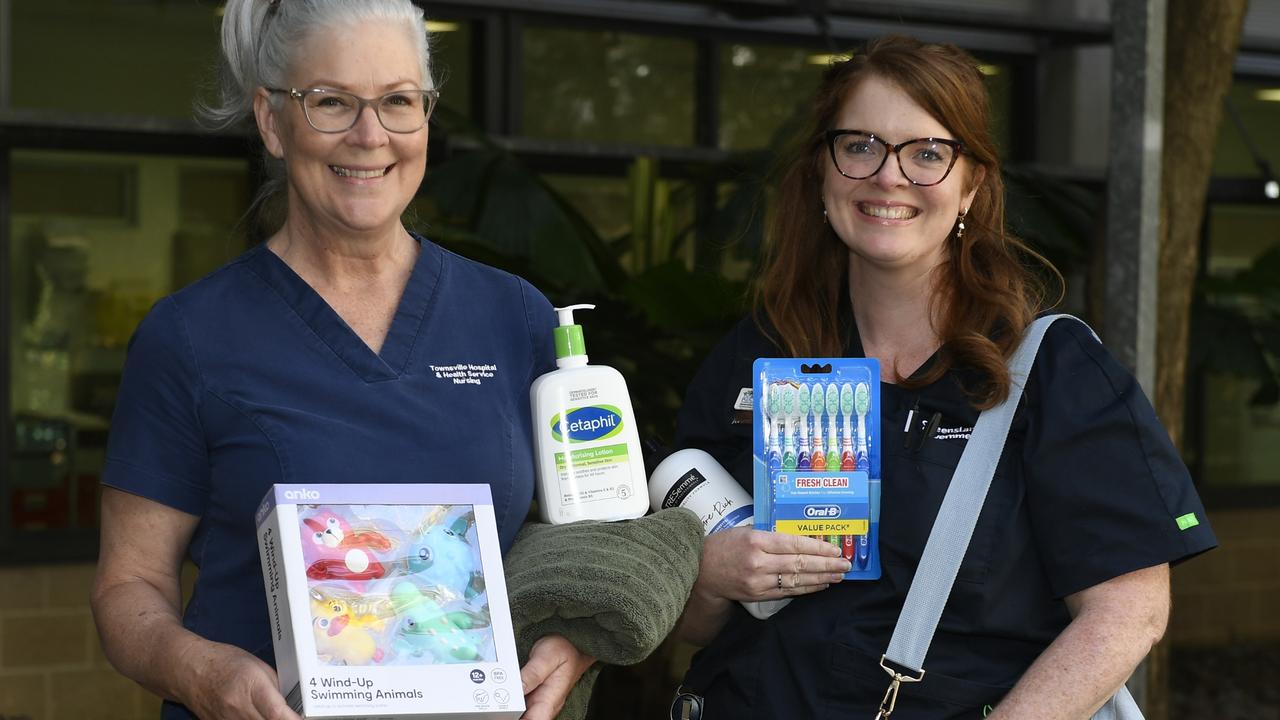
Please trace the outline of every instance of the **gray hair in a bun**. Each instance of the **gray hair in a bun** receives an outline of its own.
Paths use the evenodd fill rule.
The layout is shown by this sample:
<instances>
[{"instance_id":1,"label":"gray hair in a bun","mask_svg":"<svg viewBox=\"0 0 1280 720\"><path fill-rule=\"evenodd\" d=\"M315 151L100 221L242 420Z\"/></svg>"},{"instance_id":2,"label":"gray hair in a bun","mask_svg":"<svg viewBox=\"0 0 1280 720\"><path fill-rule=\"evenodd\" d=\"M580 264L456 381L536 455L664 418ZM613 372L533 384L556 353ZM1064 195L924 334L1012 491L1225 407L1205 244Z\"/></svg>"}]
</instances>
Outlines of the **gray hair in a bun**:
<instances>
[{"instance_id":1,"label":"gray hair in a bun","mask_svg":"<svg viewBox=\"0 0 1280 720\"><path fill-rule=\"evenodd\" d=\"M423 11L408 0L228 0L222 23L222 56L218 101L198 106L198 114L212 129L227 129L251 121L254 95L258 87L287 87L286 76L292 61L292 54L305 38L316 31L373 20L402 24L416 46L424 88L434 90L428 40L425 29Z\"/></svg>"}]
</instances>

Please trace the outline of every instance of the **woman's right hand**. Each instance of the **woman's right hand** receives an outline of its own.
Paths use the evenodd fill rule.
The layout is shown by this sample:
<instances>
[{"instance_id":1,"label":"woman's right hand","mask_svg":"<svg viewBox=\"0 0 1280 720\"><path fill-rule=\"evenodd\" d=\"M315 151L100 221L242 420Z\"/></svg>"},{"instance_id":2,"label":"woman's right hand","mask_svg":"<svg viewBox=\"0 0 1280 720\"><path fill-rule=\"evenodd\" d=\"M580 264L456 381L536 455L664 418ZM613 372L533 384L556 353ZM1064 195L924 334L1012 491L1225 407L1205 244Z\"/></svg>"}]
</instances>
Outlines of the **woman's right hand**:
<instances>
[{"instance_id":1,"label":"woman's right hand","mask_svg":"<svg viewBox=\"0 0 1280 720\"><path fill-rule=\"evenodd\" d=\"M714 639L729 618L733 601L752 601L775 600L817 592L841 581L851 565L832 544L812 538L756 530L751 528L733 528L709 535L704 541L699 574L675 632L676 636L697 645L706 645Z\"/></svg>"},{"instance_id":2,"label":"woman's right hand","mask_svg":"<svg viewBox=\"0 0 1280 720\"><path fill-rule=\"evenodd\" d=\"M289 708L277 687L277 673L260 659L234 646L197 639L186 651L184 661L190 669L184 695L180 699L197 717L236 720L300 720L299 716Z\"/></svg>"},{"instance_id":3,"label":"woman's right hand","mask_svg":"<svg viewBox=\"0 0 1280 720\"><path fill-rule=\"evenodd\" d=\"M708 596L740 601L774 600L817 592L841 581L852 565L842 557L840 549L830 543L814 538L763 531L744 527L725 530L708 536L704 543L699 574L694 590Z\"/></svg>"}]
</instances>

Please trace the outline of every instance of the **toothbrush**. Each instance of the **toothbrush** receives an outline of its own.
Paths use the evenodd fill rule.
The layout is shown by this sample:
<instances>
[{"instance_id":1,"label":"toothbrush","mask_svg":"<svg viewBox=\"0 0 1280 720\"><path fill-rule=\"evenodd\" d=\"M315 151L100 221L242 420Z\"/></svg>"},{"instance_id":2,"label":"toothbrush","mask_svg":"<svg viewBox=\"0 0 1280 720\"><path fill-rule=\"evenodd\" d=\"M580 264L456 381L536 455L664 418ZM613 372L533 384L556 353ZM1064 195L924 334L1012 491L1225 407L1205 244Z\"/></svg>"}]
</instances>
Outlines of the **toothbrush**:
<instances>
[{"instance_id":1,"label":"toothbrush","mask_svg":"<svg viewBox=\"0 0 1280 720\"><path fill-rule=\"evenodd\" d=\"M869 386L865 382L861 382L856 385L854 396L854 409L857 415L857 439L855 459L856 469L869 472L870 468L869 463L868 444L865 418L869 411L871 399Z\"/></svg>"},{"instance_id":2,"label":"toothbrush","mask_svg":"<svg viewBox=\"0 0 1280 720\"><path fill-rule=\"evenodd\" d=\"M795 444L795 432L793 420L796 401L796 389L788 382L783 385L782 410L785 429L784 445L782 456L782 471L795 471L797 462Z\"/></svg>"},{"instance_id":3,"label":"toothbrush","mask_svg":"<svg viewBox=\"0 0 1280 720\"><path fill-rule=\"evenodd\" d=\"M869 459L867 443L865 418L870 408L870 393L869 386L861 381L857 385L854 395L854 408L858 415L857 425L858 429L856 464L858 470L869 472ZM866 534L857 536L856 566L860 569L865 569L869 560L869 540Z\"/></svg>"},{"instance_id":4,"label":"toothbrush","mask_svg":"<svg viewBox=\"0 0 1280 720\"><path fill-rule=\"evenodd\" d=\"M763 429L767 448L767 465L771 487L773 480L781 468L781 452L779 448L779 433L775 425L780 409L780 394L779 389L766 382L765 373L761 371L761 385L764 395L762 408L765 412L763 417L764 423Z\"/></svg>"},{"instance_id":5,"label":"toothbrush","mask_svg":"<svg viewBox=\"0 0 1280 720\"><path fill-rule=\"evenodd\" d=\"M824 450L822 428L822 418L824 411L824 391L821 383L815 383L812 390L811 405L814 420L813 425L813 441L811 463L812 470L821 471L826 470L826 455Z\"/></svg>"},{"instance_id":6,"label":"toothbrush","mask_svg":"<svg viewBox=\"0 0 1280 720\"><path fill-rule=\"evenodd\" d=\"M799 443L798 447L796 469L800 471L808 471L811 466L811 458L808 427L808 420L811 404L811 392L807 383L800 383L798 388L797 407L798 413L797 417L799 426Z\"/></svg>"},{"instance_id":7,"label":"toothbrush","mask_svg":"<svg viewBox=\"0 0 1280 720\"><path fill-rule=\"evenodd\" d=\"M857 468L853 451L851 421L854 405L854 394L853 386L849 383L844 383L841 388L840 397L840 410L843 417L843 431L841 439L841 447L840 470L844 472L851 472Z\"/></svg>"},{"instance_id":8,"label":"toothbrush","mask_svg":"<svg viewBox=\"0 0 1280 720\"><path fill-rule=\"evenodd\" d=\"M826 391L825 404L829 420L829 429L827 441L827 447L826 468L831 471L837 471L840 467L840 455L838 449L836 418L839 402L839 390L835 382L828 384Z\"/></svg>"}]
</instances>

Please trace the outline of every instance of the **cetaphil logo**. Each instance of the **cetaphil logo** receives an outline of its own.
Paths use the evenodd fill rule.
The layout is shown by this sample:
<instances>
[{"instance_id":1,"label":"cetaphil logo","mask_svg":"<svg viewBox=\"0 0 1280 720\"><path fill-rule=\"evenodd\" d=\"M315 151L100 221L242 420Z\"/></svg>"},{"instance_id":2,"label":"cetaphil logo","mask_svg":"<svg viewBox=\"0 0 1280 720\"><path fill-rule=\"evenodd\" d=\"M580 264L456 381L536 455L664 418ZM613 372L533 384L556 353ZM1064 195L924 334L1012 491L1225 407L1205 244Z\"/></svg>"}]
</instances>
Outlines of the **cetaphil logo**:
<instances>
[{"instance_id":1,"label":"cetaphil logo","mask_svg":"<svg viewBox=\"0 0 1280 720\"><path fill-rule=\"evenodd\" d=\"M841 508L837 505L807 505L804 509L804 514L807 519L833 519L841 517Z\"/></svg>"},{"instance_id":2,"label":"cetaphil logo","mask_svg":"<svg viewBox=\"0 0 1280 720\"><path fill-rule=\"evenodd\" d=\"M617 435L624 428L620 409L610 405L601 405L571 409L562 420L559 414L552 418L551 431L553 439L558 442L584 442L604 439Z\"/></svg>"},{"instance_id":3,"label":"cetaphil logo","mask_svg":"<svg viewBox=\"0 0 1280 720\"><path fill-rule=\"evenodd\" d=\"M318 491L310 490L303 488L298 489L284 490L284 498L287 500L299 501L300 500L319 500L321 496Z\"/></svg>"}]
</instances>

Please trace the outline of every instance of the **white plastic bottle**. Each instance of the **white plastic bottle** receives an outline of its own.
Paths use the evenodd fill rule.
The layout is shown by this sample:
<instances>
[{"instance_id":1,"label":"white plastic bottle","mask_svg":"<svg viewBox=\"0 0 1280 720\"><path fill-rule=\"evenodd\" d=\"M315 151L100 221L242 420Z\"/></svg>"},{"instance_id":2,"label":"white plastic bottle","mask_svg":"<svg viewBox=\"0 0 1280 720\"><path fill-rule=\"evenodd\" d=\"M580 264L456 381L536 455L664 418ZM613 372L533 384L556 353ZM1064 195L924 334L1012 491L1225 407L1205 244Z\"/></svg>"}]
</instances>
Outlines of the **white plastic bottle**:
<instances>
[{"instance_id":1,"label":"white plastic bottle","mask_svg":"<svg viewBox=\"0 0 1280 720\"><path fill-rule=\"evenodd\" d=\"M537 475L536 490L540 516L545 523L560 524L583 520L609 521L636 518L645 514L649 507L646 473L631 401L624 377L611 366L589 365L581 326L573 322L573 310L593 309L594 305L574 305L557 309L560 325L553 330L558 369L536 379L530 389Z\"/></svg>"},{"instance_id":2,"label":"white plastic bottle","mask_svg":"<svg viewBox=\"0 0 1280 720\"><path fill-rule=\"evenodd\" d=\"M711 455L700 449L689 448L675 452L658 464L649 480L650 505L653 511L679 506L693 511L702 521L706 536L732 527L751 526L754 508L752 498ZM741 604L757 619L766 619L788 604L790 598L770 601L746 601Z\"/></svg>"}]
</instances>

